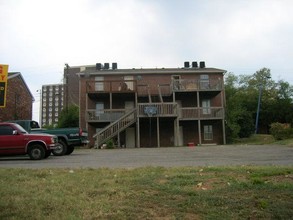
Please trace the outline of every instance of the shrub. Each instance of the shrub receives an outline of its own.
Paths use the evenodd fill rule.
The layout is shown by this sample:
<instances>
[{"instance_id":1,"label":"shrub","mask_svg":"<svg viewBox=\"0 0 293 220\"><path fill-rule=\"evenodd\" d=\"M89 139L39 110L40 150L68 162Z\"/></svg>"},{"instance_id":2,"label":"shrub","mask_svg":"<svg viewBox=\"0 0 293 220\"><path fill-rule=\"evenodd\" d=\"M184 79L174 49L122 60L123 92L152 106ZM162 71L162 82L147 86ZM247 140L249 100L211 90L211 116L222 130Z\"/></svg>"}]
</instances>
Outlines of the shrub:
<instances>
[{"instance_id":1,"label":"shrub","mask_svg":"<svg viewBox=\"0 0 293 220\"><path fill-rule=\"evenodd\" d=\"M276 123L272 123L271 125L270 132L276 140L282 140L287 139L291 137L293 137L293 129L289 127L291 126L287 124Z\"/></svg>"},{"instance_id":2,"label":"shrub","mask_svg":"<svg viewBox=\"0 0 293 220\"><path fill-rule=\"evenodd\" d=\"M111 139L107 141L106 144L106 148L109 149L114 149L114 143L113 139Z\"/></svg>"}]
</instances>

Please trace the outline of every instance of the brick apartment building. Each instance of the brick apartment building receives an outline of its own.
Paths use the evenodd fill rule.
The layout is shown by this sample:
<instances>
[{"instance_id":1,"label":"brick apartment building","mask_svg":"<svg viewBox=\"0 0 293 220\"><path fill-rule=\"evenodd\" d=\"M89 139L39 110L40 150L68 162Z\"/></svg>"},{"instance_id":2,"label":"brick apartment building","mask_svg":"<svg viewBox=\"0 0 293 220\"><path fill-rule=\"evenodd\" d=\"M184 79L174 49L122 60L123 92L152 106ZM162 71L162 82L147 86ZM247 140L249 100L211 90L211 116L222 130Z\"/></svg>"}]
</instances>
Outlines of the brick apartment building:
<instances>
[{"instance_id":1,"label":"brick apartment building","mask_svg":"<svg viewBox=\"0 0 293 220\"><path fill-rule=\"evenodd\" d=\"M79 77L79 85L80 126L87 129L89 133L90 146L100 147L104 143L111 138L118 146L133 147L156 147L213 144L225 144L224 105L225 101L223 77L225 70L205 67L205 62L191 62L185 62L183 68L118 69L117 63L112 63L112 68L108 63L80 68Z\"/></svg>"},{"instance_id":2,"label":"brick apartment building","mask_svg":"<svg viewBox=\"0 0 293 220\"><path fill-rule=\"evenodd\" d=\"M32 118L32 108L34 100L34 98L29 89L25 81L20 72L9 72L8 75L6 99L6 107L2 108L0 108L0 121L19 120L31 120Z\"/></svg>"}]
</instances>

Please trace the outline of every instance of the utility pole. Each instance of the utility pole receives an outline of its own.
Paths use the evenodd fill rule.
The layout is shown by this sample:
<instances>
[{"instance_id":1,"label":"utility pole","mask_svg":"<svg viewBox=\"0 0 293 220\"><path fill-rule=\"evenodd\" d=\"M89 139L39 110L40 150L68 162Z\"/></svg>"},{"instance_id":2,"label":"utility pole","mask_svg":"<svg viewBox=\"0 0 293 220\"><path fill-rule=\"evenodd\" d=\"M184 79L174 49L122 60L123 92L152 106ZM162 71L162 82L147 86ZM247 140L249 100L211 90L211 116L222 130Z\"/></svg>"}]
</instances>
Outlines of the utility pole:
<instances>
[{"instance_id":1,"label":"utility pole","mask_svg":"<svg viewBox=\"0 0 293 220\"><path fill-rule=\"evenodd\" d=\"M42 114L43 116L42 111L42 99L43 101L42 96L42 89L37 90L35 91L39 94L40 98L39 96L40 100L39 115L39 123L42 127L43 122L42 121Z\"/></svg>"},{"instance_id":2,"label":"utility pole","mask_svg":"<svg viewBox=\"0 0 293 220\"><path fill-rule=\"evenodd\" d=\"M259 118L261 103L261 99L263 87L263 82L261 82L261 84L259 86L259 94L258 99L257 112L256 116L255 129L255 134L259 133L258 132L258 126ZM269 79L272 78L268 76L266 77L265 78L265 79Z\"/></svg>"},{"instance_id":3,"label":"utility pole","mask_svg":"<svg viewBox=\"0 0 293 220\"><path fill-rule=\"evenodd\" d=\"M70 67L67 63L65 64L66 68L65 79L66 83L65 87L66 85L65 91L66 89L65 104L66 112L68 112L69 98L68 82L69 76L69 69Z\"/></svg>"}]
</instances>

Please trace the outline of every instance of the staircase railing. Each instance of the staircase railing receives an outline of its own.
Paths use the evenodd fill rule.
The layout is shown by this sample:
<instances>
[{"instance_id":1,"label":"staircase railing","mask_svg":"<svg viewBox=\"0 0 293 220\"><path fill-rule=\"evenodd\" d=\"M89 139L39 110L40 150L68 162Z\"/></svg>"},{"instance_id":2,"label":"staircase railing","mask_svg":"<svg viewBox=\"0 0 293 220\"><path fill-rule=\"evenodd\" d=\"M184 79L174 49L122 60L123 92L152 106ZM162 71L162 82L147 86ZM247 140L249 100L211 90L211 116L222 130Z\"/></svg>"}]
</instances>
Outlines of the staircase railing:
<instances>
[{"instance_id":1,"label":"staircase railing","mask_svg":"<svg viewBox=\"0 0 293 220\"><path fill-rule=\"evenodd\" d=\"M137 118L137 110L138 109L134 108L123 116L114 122L110 124L98 132L93 136L96 140L95 141L95 147L97 148L110 139L116 135L120 132L124 130L131 125L136 122Z\"/></svg>"}]
</instances>

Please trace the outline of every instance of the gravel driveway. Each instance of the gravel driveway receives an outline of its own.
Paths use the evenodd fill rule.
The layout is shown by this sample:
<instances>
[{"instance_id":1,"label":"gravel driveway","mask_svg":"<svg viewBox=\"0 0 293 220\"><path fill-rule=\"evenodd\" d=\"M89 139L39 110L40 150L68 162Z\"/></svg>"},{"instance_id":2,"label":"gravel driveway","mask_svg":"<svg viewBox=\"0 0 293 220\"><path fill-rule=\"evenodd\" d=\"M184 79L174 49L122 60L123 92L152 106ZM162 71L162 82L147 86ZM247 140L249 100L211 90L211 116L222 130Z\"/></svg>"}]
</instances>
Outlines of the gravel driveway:
<instances>
[{"instance_id":1,"label":"gravel driveway","mask_svg":"<svg viewBox=\"0 0 293 220\"><path fill-rule=\"evenodd\" d=\"M39 161L32 161L27 156L17 157L0 157L0 168L98 168L102 167L115 168L131 168L147 166L177 167L184 166L211 166L246 165L280 165L293 166L293 148L288 146L260 145L221 145L219 146L207 146L185 147L155 148L114 149L112 150L90 149L78 149L73 152L72 155L59 157L55 156L51 156L47 159Z\"/></svg>"}]
</instances>

